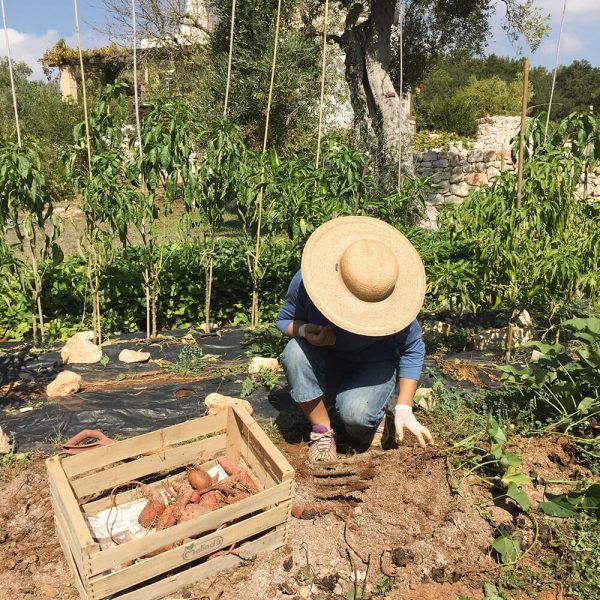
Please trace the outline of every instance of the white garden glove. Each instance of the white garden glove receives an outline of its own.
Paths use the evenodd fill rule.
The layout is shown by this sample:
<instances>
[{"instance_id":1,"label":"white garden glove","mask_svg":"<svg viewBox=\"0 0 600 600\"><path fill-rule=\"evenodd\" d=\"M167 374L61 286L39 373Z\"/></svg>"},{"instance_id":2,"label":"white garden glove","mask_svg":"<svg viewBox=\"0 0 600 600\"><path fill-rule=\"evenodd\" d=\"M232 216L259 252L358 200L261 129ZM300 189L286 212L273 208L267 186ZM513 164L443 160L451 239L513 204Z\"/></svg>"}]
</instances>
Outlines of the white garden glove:
<instances>
[{"instance_id":1,"label":"white garden glove","mask_svg":"<svg viewBox=\"0 0 600 600\"><path fill-rule=\"evenodd\" d=\"M411 406L404 404L397 404L394 411L395 415L394 419L396 434L396 438L399 443L403 441L405 428L413 434L417 439L421 447L426 448L425 437L429 443L433 444L433 439L428 429L419 423L415 417Z\"/></svg>"}]
</instances>

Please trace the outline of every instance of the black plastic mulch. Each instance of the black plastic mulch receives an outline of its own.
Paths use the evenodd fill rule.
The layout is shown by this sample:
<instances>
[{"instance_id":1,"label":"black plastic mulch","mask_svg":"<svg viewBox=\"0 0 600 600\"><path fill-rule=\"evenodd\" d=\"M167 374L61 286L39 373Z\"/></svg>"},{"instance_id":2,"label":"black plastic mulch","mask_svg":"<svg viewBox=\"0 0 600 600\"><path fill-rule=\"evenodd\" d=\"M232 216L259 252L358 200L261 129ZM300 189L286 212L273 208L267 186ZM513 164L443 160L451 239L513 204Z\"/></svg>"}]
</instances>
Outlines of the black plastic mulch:
<instances>
[{"instance_id":1,"label":"black plastic mulch","mask_svg":"<svg viewBox=\"0 0 600 600\"><path fill-rule=\"evenodd\" d=\"M28 349L11 344L0 344L0 383L9 389L0 400L0 425L5 432L15 437L16 451L22 452L34 449L51 450L56 440L69 438L83 429L99 429L110 437L129 437L185 421L204 414L204 398L211 392L240 397L242 375L217 376L181 383L145 381L139 378L128 387L123 381L118 387L107 385L107 390L83 391L71 397L61 398L26 412L17 412L28 403L10 393L11 384L17 385L22 382L38 385L40 390L64 368L58 349L35 356L28 355ZM162 332L168 336L154 343L147 343L141 333L121 336L102 348L109 359L108 365L67 365L68 369L79 372L86 383L113 382L122 374L161 372L161 367L154 363L128 365L117 360L118 354L124 347L150 352L153 360L176 361L185 346L182 339L187 332ZM243 344L244 332L240 329L231 329L218 336L193 335L204 354L217 354L220 358L209 366L213 369L235 362L245 364L247 360ZM298 412L285 387L285 377L280 377L280 388L270 393L259 387L247 398L253 405L255 418L260 422L279 421ZM448 387L470 388L470 384L453 382L444 377L431 360L427 360L421 386L431 386L436 379L444 378ZM487 361L484 357L470 353L462 353L445 359L457 358L475 363Z\"/></svg>"}]
</instances>

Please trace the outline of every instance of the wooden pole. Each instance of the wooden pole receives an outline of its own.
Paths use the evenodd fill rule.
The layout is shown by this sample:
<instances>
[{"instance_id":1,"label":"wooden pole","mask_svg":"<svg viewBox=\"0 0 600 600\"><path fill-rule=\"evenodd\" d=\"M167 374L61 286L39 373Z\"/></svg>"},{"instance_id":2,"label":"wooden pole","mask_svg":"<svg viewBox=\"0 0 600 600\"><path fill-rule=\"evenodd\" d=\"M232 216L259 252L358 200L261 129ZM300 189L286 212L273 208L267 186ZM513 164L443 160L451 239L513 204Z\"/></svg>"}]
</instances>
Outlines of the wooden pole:
<instances>
[{"instance_id":1,"label":"wooden pole","mask_svg":"<svg viewBox=\"0 0 600 600\"><path fill-rule=\"evenodd\" d=\"M527 57L524 60L524 69L523 90L522 105L520 131L520 140L518 156L517 192L516 206L517 210L521 208L522 200L522 186L523 164L525 137L525 131L527 110L528 96L529 61Z\"/></svg>"},{"instance_id":2,"label":"wooden pole","mask_svg":"<svg viewBox=\"0 0 600 600\"><path fill-rule=\"evenodd\" d=\"M228 108L228 104L230 88L232 65L233 47L235 26L236 6L236 0L232 0L232 8L230 28L229 48L228 63L226 84L224 105L223 116L226 117Z\"/></svg>"},{"instance_id":3,"label":"wooden pole","mask_svg":"<svg viewBox=\"0 0 600 600\"><path fill-rule=\"evenodd\" d=\"M5 1L1 0L2 15L3 21L3 26L5 38L10 79L14 112L18 146L22 148L22 143L20 126L16 92L12 62L6 17L5 10Z\"/></svg>"},{"instance_id":4,"label":"wooden pole","mask_svg":"<svg viewBox=\"0 0 600 600\"><path fill-rule=\"evenodd\" d=\"M556 53L551 90L544 133L544 144L546 143L549 126L551 111L552 106L558 67L562 34L566 10L567 0L564 0L563 8L560 27L558 40L557 43Z\"/></svg>"},{"instance_id":5,"label":"wooden pole","mask_svg":"<svg viewBox=\"0 0 600 600\"><path fill-rule=\"evenodd\" d=\"M135 0L131 0L132 30L133 64L134 94L134 100L136 123L136 127L140 167L140 183L142 195L145 194L145 187L142 166L143 153L139 104L138 80L137 59L137 21ZM148 254L144 243L144 271L146 306L146 319L147 339L151 337L150 285L150 275ZM141 233L145 240L145 216L142 216Z\"/></svg>"},{"instance_id":6,"label":"wooden pole","mask_svg":"<svg viewBox=\"0 0 600 600\"><path fill-rule=\"evenodd\" d=\"M403 125L403 108L402 104L403 100L403 6L400 1L399 8L399 24L400 30L399 34L400 48L400 63L399 106L400 113L399 118L399 127L398 144L399 148L398 153L398 172L397 187L400 188L402 176L403 145L403 133L402 129Z\"/></svg>"},{"instance_id":7,"label":"wooden pole","mask_svg":"<svg viewBox=\"0 0 600 600\"><path fill-rule=\"evenodd\" d=\"M88 161L88 165L90 178L92 174L91 145L88 112L86 80L81 43L78 8L78 0L74 0L75 21L77 42L79 57L81 75L82 85L82 91L84 110L84 119L86 135Z\"/></svg>"},{"instance_id":8,"label":"wooden pole","mask_svg":"<svg viewBox=\"0 0 600 600\"><path fill-rule=\"evenodd\" d=\"M329 0L326 0L324 12L323 37L322 64L319 111L317 146L316 159L316 168L319 167L321 143L323 114L324 108L324 94L325 86L326 64L327 41L328 21Z\"/></svg>"},{"instance_id":9,"label":"wooden pole","mask_svg":"<svg viewBox=\"0 0 600 600\"><path fill-rule=\"evenodd\" d=\"M255 328L258 324L258 290L256 278L260 256L260 250L262 219L262 215L264 192L264 163L261 168L261 178L258 199L258 211L255 252L254 256L253 277L253 285L251 315L251 326ZM281 11L282 1L278 0L275 31L275 35L268 100L266 110L266 118L262 149L262 156L266 153L268 141L268 136L273 93L277 59L280 27Z\"/></svg>"}]
</instances>

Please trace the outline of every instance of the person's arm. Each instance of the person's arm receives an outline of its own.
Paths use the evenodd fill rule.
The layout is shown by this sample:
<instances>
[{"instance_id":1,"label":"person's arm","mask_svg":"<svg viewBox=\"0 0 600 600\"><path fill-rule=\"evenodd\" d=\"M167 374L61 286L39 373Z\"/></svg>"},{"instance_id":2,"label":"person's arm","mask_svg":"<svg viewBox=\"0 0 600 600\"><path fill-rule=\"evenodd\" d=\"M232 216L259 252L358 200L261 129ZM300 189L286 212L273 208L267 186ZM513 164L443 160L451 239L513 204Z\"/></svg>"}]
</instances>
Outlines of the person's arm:
<instances>
[{"instance_id":1,"label":"person's arm","mask_svg":"<svg viewBox=\"0 0 600 600\"><path fill-rule=\"evenodd\" d=\"M305 289L302 283L301 273L299 270L290 284L284 303L278 314L276 321L277 328L285 335L289 337L303 337L311 344L317 346L329 346L334 344L336 337L331 327L308 323L308 306L309 300Z\"/></svg>"},{"instance_id":2,"label":"person's arm","mask_svg":"<svg viewBox=\"0 0 600 600\"><path fill-rule=\"evenodd\" d=\"M415 436L422 447L426 446L424 436L430 443L434 442L428 429L420 424L413 413L414 396L416 392L421 374L425 355L425 347L423 342L421 329L416 319L409 327L398 335L397 339L399 356L399 392L395 409L395 425L397 438L401 442L404 436L404 428L408 429Z\"/></svg>"}]
</instances>

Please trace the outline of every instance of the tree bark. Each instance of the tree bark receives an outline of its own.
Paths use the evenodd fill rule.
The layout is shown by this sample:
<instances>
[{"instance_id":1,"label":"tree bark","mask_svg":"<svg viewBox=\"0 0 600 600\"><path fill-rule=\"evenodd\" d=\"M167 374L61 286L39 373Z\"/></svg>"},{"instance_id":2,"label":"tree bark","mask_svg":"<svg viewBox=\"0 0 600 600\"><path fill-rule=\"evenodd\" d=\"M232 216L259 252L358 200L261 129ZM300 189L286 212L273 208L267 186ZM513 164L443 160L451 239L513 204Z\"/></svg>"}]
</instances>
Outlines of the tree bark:
<instances>
[{"instance_id":1,"label":"tree bark","mask_svg":"<svg viewBox=\"0 0 600 600\"><path fill-rule=\"evenodd\" d=\"M402 139L403 153L409 159L410 128L405 116L401 115L401 94L395 89L390 72L391 42L392 27L394 23L395 3L388 0L372 0L369 16L364 22L356 23L360 14L350 12L346 21L346 29L341 39L343 48L346 54L345 67L354 114L356 133L361 143L372 153L377 165L380 179L382 173L388 173L390 181L387 185L393 185L397 168L391 166L398 164L400 145Z\"/></svg>"}]
</instances>

